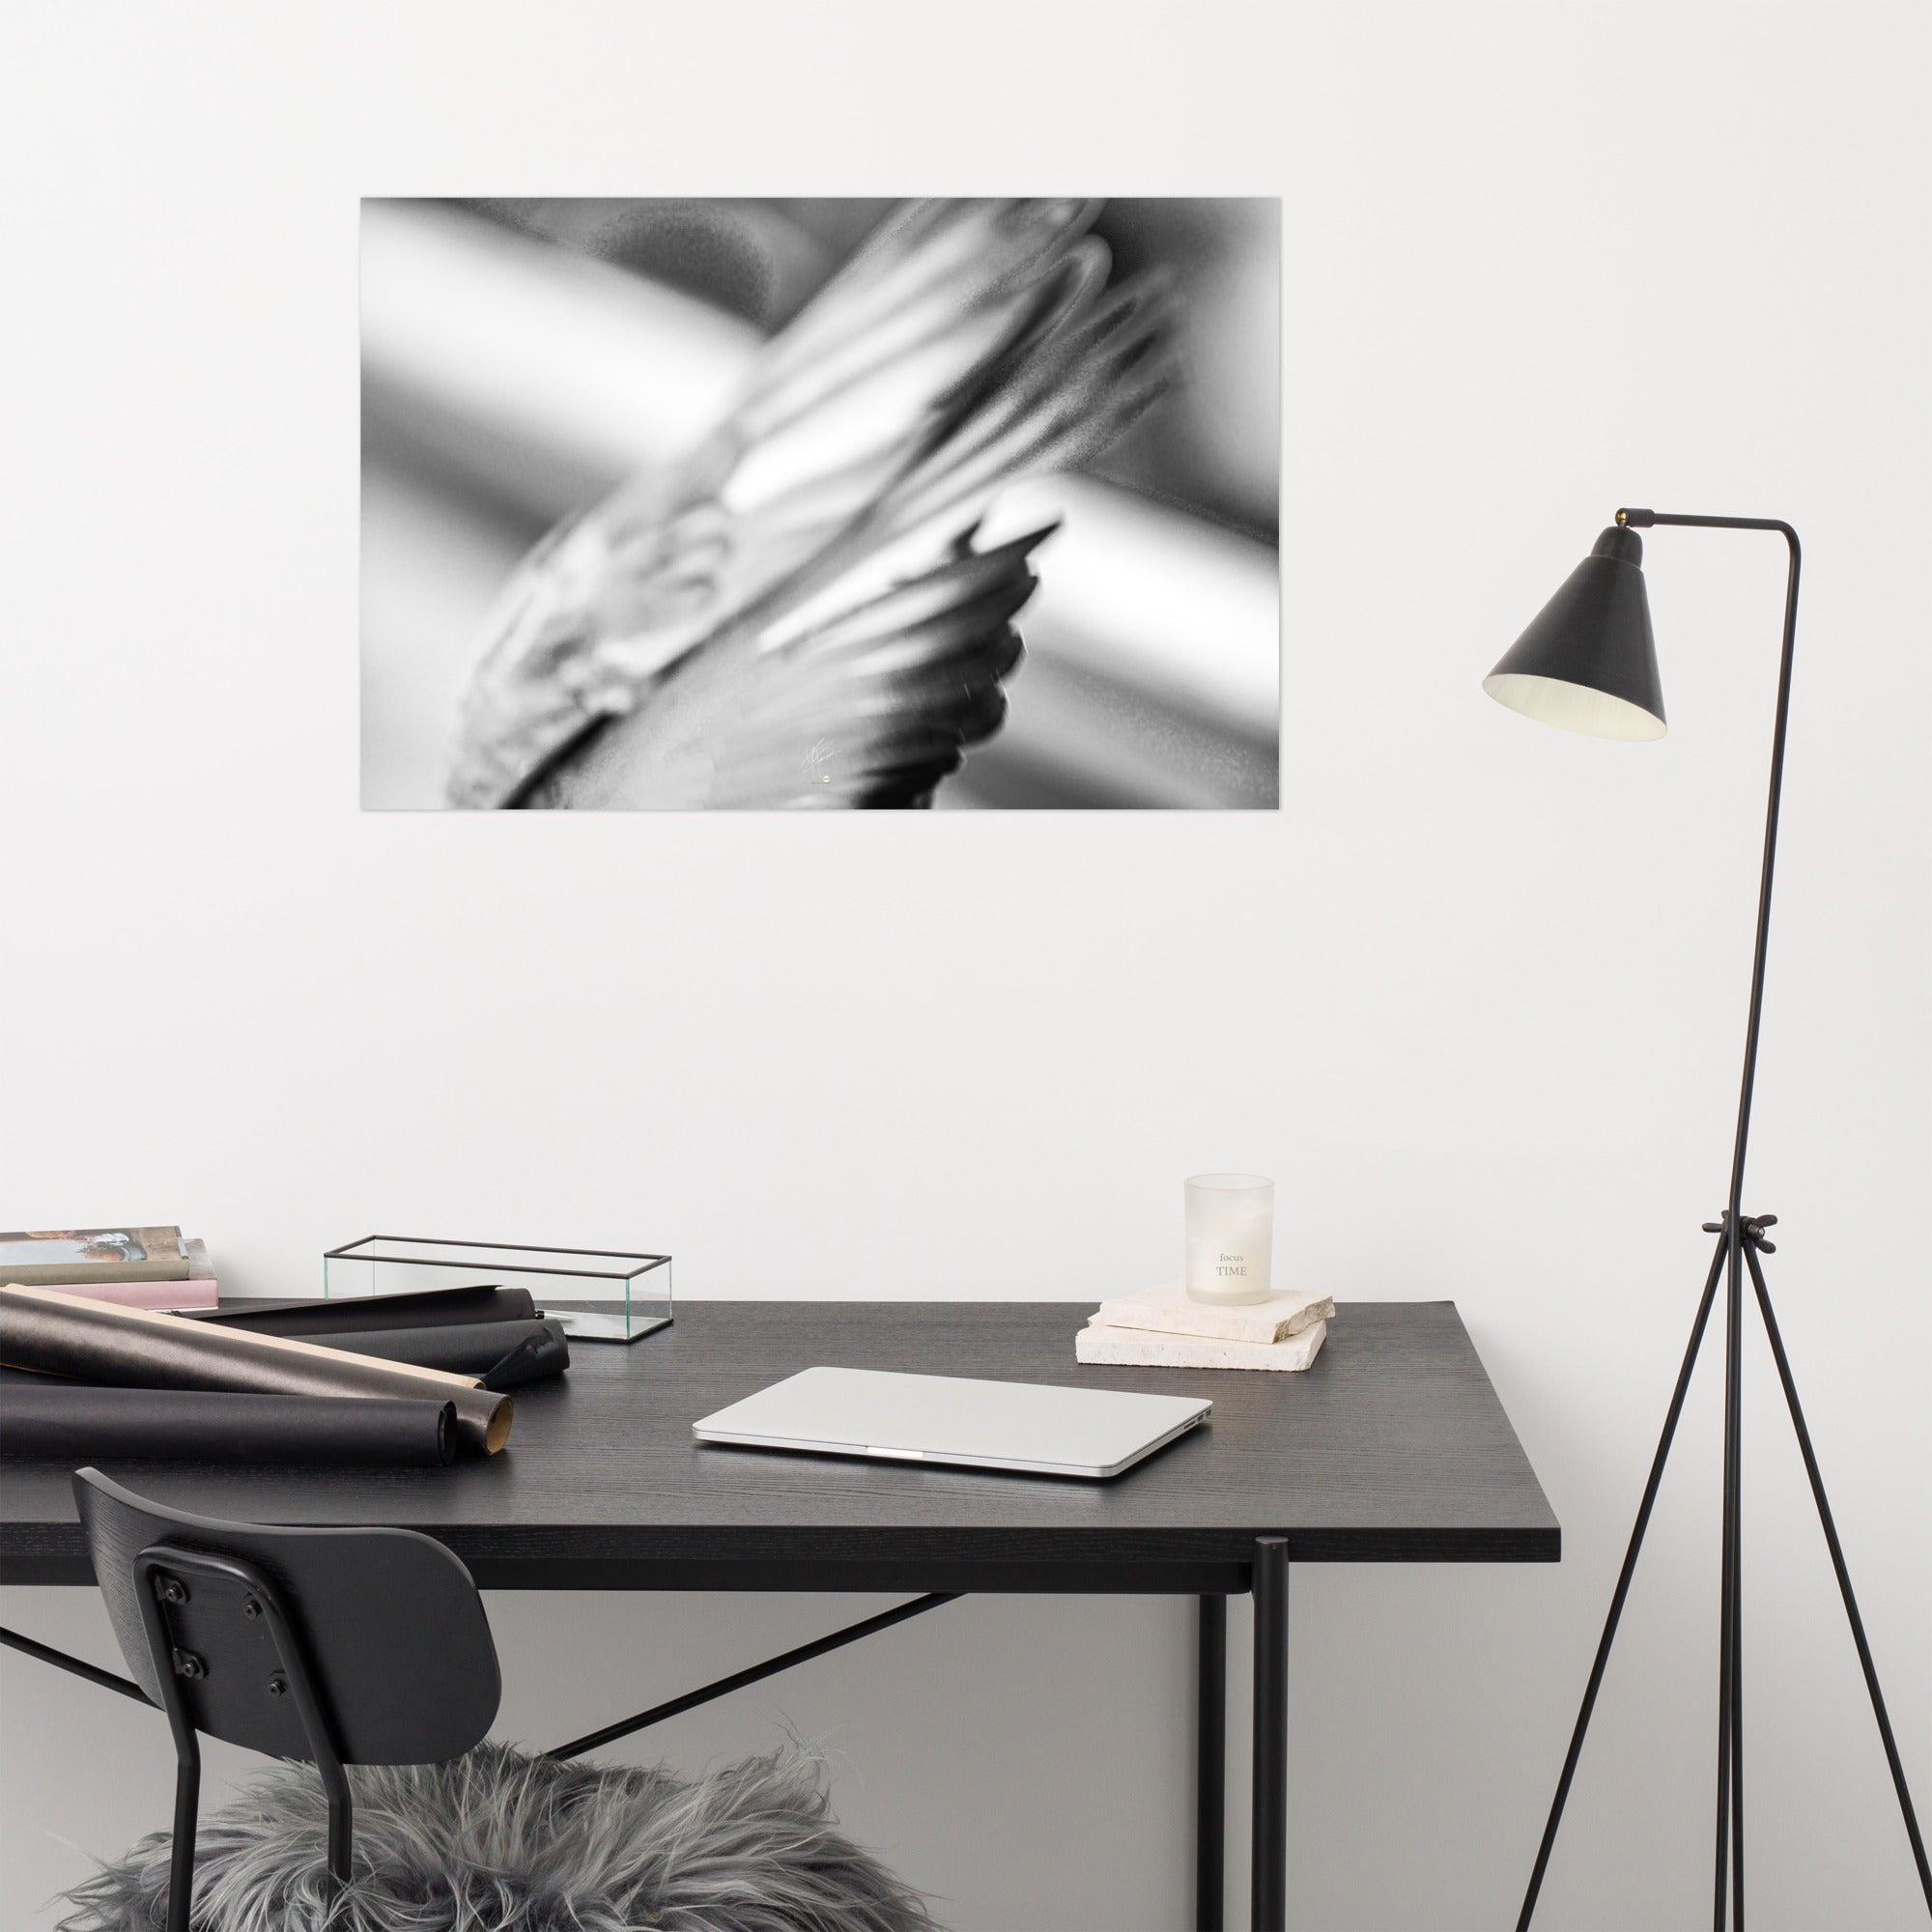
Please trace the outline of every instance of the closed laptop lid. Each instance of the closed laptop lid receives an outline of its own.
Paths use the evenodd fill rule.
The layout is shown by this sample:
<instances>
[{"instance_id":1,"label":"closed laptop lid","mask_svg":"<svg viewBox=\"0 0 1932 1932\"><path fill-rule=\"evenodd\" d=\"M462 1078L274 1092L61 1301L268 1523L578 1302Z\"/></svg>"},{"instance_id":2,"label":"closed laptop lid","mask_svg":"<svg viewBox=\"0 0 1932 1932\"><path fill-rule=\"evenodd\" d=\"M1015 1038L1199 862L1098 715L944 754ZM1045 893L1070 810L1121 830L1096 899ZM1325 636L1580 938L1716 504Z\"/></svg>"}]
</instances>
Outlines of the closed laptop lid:
<instances>
[{"instance_id":1,"label":"closed laptop lid","mask_svg":"<svg viewBox=\"0 0 1932 1932\"><path fill-rule=\"evenodd\" d=\"M814 1366L700 1420L693 1430L703 1440L1091 1475L1113 1473L1206 1417L1212 1404L1198 1398Z\"/></svg>"}]
</instances>

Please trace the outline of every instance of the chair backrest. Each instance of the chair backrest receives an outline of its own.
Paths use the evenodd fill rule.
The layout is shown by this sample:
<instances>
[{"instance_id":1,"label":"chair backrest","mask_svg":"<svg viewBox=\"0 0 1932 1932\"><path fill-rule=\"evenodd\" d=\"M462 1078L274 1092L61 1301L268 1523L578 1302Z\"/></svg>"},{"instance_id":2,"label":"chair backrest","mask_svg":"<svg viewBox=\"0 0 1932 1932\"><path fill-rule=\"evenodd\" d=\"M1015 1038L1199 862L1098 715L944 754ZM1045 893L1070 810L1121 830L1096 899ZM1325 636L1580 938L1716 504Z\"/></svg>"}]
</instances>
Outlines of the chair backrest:
<instances>
[{"instance_id":1,"label":"chair backrest","mask_svg":"<svg viewBox=\"0 0 1932 1932\"><path fill-rule=\"evenodd\" d=\"M97 1578L124 1656L135 1680L157 1704L166 1703L154 1650L170 1651L177 1690L196 1730L264 1753L316 1761L282 1651L291 1634L342 1762L373 1764L429 1764L461 1755L485 1736L499 1706L501 1678L484 1606L465 1566L427 1535L402 1529L273 1527L202 1518L137 1496L90 1467L72 1480Z\"/></svg>"}]
</instances>

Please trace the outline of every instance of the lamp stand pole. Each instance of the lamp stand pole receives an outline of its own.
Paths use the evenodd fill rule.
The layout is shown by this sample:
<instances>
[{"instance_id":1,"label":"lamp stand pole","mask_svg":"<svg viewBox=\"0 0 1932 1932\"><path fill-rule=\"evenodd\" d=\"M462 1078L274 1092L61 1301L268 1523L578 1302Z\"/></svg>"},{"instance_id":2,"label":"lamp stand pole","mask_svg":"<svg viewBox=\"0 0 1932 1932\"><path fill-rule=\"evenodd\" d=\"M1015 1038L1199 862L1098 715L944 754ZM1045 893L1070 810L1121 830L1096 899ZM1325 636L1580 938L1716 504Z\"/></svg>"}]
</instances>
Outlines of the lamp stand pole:
<instances>
[{"instance_id":1,"label":"lamp stand pole","mask_svg":"<svg viewBox=\"0 0 1932 1932\"><path fill-rule=\"evenodd\" d=\"M1744 1279L1748 1273L1794 1426L1885 1749L1928 1911L1932 1913L1932 1873L1819 1469L1758 1257L1775 1251L1765 1235L1777 1216L1743 1213L1741 1205L1757 1057L1792 671L1801 553L1797 532L1782 521L1663 514L1642 509L1618 509L1616 524L1638 528L1659 526L1776 531L1786 541L1789 560L1744 1066L1726 1208L1704 1229L1719 1238L1519 1918L1519 1932L1528 1930L1720 1278L1725 1284L1725 1380L1714 1929L1725 1932L1727 1910L1735 1932L1745 1927L1741 1568L1741 1431Z\"/></svg>"}]
</instances>

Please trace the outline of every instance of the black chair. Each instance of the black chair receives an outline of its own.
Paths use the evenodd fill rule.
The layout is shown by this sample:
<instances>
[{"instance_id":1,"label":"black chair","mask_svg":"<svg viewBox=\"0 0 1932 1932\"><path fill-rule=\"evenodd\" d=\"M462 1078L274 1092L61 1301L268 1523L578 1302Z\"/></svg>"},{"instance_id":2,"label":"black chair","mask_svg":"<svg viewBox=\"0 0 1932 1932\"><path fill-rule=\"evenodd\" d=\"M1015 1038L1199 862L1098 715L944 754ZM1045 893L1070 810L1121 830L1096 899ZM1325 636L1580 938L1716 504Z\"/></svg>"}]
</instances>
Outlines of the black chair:
<instances>
[{"instance_id":1,"label":"black chair","mask_svg":"<svg viewBox=\"0 0 1932 1932\"><path fill-rule=\"evenodd\" d=\"M68 1894L95 1932L155 1922L165 1876L167 1932L188 1932L195 1881L200 1733L318 1768L327 1804L325 1873L315 1860L317 1814L299 1772L271 1774L223 1815L203 1861L205 1916L213 1891L234 1901L239 1923L333 1924L353 1875L355 1923L412 1921L428 1887L451 1898L464 1924L477 1916L463 1901L499 1908L506 1881L539 1903L544 1924L582 1912L604 1923L713 1922L721 1914L799 1932L932 1932L920 1895L836 1828L818 1768L807 1752L781 1751L685 1781L662 1767L603 1770L572 1762L582 1750L773 1670L766 1664L543 1755L485 1740L499 1706L500 1676L484 1606L463 1563L428 1536L398 1529L281 1528L206 1519L136 1496L89 1467L73 1478L78 1510L104 1602L136 1686L169 1716L179 1763L173 1840L154 1834ZM354 1873L349 1765L358 1765L366 1854ZM856 1629L899 1620L937 1600L922 1599ZM774 1663L799 1662L825 1646L808 1645Z\"/></svg>"},{"instance_id":2,"label":"black chair","mask_svg":"<svg viewBox=\"0 0 1932 1932\"><path fill-rule=\"evenodd\" d=\"M426 1765L461 1756L485 1737L499 1707L501 1675L484 1608L468 1570L430 1537L401 1529L276 1528L202 1518L145 1500L87 1467L73 1477L77 1503L98 1580L124 1657L140 1687L169 1717L179 1764L167 1918L168 1932L188 1932L200 1776L199 1732L264 1753L316 1764L328 1801L327 1868L338 1885L351 1878L353 1815L345 1765Z\"/></svg>"}]
</instances>

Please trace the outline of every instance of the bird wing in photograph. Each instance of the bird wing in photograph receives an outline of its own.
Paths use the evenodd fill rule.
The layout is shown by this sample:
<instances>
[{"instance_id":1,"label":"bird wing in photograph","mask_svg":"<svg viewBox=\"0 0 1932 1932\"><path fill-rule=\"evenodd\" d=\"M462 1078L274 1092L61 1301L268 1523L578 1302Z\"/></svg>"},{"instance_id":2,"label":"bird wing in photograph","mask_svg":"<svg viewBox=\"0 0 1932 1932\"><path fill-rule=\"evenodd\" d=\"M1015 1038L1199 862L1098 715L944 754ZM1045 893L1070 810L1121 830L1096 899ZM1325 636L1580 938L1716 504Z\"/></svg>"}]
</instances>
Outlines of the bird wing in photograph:
<instances>
[{"instance_id":1,"label":"bird wing in photograph","mask_svg":"<svg viewBox=\"0 0 1932 1932\"><path fill-rule=\"evenodd\" d=\"M673 473L641 475L549 535L517 570L488 626L486 646L465 698L447 795L453 805L627 809L918 806L1005 713L1001 683L1021 655L1011 622L1035 582L1028 560L1045 531L984 552L974 547L978 523L995 495L1018 476L1088 463L1150 408L1169 386L1167 297L1151 283L1108 289L1106 244L1089 233L1097 202L927 201L899 207L756 360L735 407Z\"/></svg>"}]
</instances>

